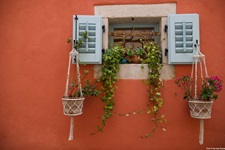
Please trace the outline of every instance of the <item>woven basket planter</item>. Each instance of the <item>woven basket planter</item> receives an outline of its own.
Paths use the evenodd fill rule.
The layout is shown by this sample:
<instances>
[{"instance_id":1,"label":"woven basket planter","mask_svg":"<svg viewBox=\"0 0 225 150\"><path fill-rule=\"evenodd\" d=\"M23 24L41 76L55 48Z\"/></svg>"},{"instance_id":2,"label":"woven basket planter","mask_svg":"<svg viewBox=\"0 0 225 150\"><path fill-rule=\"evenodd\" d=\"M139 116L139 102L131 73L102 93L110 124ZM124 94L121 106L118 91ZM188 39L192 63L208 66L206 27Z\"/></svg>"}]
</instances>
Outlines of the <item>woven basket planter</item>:
<instances>
[{"instance_id":1,"label":"woven basket planter","mask_svg":"<svg viewBox=\"0 0 225 150\"><path fill-rule=\"evenodd\" d=\"M68 116L74 116L82 114L82 111L84 99L83 97L79 97L73 98L75 97L70 97L64 98L64 97L62 98L63 106L64 114Z\"/></svg>"},{"instance_id":2,"label":"woven basket planter","mask_svg":"<svg viewBox=\"0 0 225 150\"><path fill-rule=\"evenodd\" d=\"M211 117L211 113L212 109L213 101L206 101L194 100L190 100L189 102L188 100L189 106L189 108L190 114L192 118L203 119L210 119Z\"/></svg>"}]
</instances>

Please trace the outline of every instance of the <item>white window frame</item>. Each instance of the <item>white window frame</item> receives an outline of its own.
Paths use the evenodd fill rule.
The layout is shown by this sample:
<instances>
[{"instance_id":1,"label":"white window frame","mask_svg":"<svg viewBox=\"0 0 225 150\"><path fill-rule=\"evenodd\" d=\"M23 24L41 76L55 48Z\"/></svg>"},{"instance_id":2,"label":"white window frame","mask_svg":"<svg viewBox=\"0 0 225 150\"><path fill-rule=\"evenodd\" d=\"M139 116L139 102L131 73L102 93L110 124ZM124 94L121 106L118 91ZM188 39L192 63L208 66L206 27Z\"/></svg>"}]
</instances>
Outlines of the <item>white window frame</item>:
<instances>
[{"instance_id":1,"label":"white window frame","mask_svg":"<svg viewBox=\"0 0 225 150\"><path fill-rule=\"evenodd\" d=\"M103 34L103 42L102 46L103 50L108 48L109 39L108 35L109 29L109 19L118 18L144 18L148 19L153 18L160 18L159 25L159 30L161 34L160 39L163 57L162 62L164 65L161 76L162 79L169 79L174 78L174 69L173 65L168 65L168 60L166 55L165 57L165 49L168 48L168 37L167 32L164 32L164 26L167 25L167 16L170 14L176 14L176 3L165 3L161 4L155 4L133 5L108 5L94 6L94 14L102 16L103 19L102 22L105 27L105 31ZM146 69L141 69L140 64L135 64L129 65L131 64L124 65L124 64L120 66L119 78L122 79L145 79L147 78L147 67L145 67ZM94 76L97 78L100 76L101 65L95 65L94 71L95 70Z\"/></svg>"}]
</instances>

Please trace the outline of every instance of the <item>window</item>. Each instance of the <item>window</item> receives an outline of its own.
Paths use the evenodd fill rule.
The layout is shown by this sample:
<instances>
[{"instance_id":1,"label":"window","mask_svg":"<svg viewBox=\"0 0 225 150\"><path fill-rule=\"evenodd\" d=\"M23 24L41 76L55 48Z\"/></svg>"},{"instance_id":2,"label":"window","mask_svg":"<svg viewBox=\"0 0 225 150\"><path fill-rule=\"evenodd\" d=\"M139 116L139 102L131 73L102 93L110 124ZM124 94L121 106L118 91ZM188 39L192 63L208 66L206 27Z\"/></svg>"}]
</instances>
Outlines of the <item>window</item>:
<instances>
[{"instance_id":1,"label":"window","mask_svg":"<svg viewBox=\"0 0 225 150\"><path fill-rule=\"evenodd\" d=\"M174 69L173 65L168 65L168 59L165 55L165 48L168 48L168 36L166 32L164 32L164 26L167 25L167 16L170 14L176 14L176 3L165 3L161 4L155 4L133 5L107 5L95 6L94 11L95 15L99 15L103 17L102 22L105 27L105 31L103 34L103 44L102 42L103 49L108 49L110 41L108 34L110 30L111 25L116 24L124 24L131 23L132 16L138 22L145 24L158 23L158 28L161 35L159 39L161 45L160 45L162 49L163 59L164 66L162 70L161 77L163 79L170 79L174 77ZM128 65L120 65L119 79L147 79L147 67L141 70L141 64L130 64ZM97 78L101 75L101 65L95 65L94 70L94 76Z\"/></svg>"},{"instance_id":2,"label":"window","mask_svg":"<svg viewBox=\"0 0 225 150\"><path fill-rule=\"evenodd\" d=\"M140 23L133 23L115 24L116 23L110 24L109 41L109 46L112 47L110 46L120 45L124 47L131 47L134 49L139 48L137 47L142 47L142 43L139 41L142 40L159 42L159 36L149 35L154 32L159 32L159 27L158 23L149 23L149 24L138 22ZM138 19L136 18L130 18L132 21L133 22ZM126 33L127 33L127 35L123 35Z\"/></svg>"},{"instance_id":3,"label":"window","mask_svg":"<svg viewBox=\"0 0 225 150\"><path fill-rule=\"evenodd\" d=\"M145 56L143 52L142 54L142 49L144 45L145 42L153 41L159 44L160 35L159 30L159 19L155 19L154 21L151 21L151 19L147 18L147 22L145 19L141 18L136 18L132 17L130 18L125 18L126 22L122 19L119 23L117 18L109 20L109 42L109 47L114 47L112 46L118 45L126 49L126 53L123 53L123 59L122 64L134 64L132 63L138 64L142 64L141 59L145 59ZM138 50L140 52L138 56L136 55Z\"/></svg>"}]
</instances>

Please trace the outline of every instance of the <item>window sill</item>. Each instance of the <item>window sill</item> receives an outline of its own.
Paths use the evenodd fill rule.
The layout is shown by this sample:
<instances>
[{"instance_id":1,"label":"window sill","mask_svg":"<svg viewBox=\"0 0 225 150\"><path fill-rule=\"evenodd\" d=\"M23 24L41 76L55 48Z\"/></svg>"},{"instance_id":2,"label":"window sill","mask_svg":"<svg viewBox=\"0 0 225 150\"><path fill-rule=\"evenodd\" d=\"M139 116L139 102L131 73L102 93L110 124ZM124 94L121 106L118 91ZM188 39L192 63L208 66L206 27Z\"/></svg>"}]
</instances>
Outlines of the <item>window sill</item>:
<instances>
[{"instance_id":1,"label":"window sill","mask_svg":"<svg viewBox=\"0 0 225 150\"><path fill-rule=\"evenodd\" d=\"M141 64L121 64L120 66L120 70L118 74L119 79L146 79L148 75L148 69L147 64L143 64L144 68L140 67L143 65ZM173 65L164 64L160 78L163 79L171 79L175 77L174 73L174 69ZM101 65L95 65L94 68L94 78L99 78L101 75Z\"/></svg>"}]
</instances>

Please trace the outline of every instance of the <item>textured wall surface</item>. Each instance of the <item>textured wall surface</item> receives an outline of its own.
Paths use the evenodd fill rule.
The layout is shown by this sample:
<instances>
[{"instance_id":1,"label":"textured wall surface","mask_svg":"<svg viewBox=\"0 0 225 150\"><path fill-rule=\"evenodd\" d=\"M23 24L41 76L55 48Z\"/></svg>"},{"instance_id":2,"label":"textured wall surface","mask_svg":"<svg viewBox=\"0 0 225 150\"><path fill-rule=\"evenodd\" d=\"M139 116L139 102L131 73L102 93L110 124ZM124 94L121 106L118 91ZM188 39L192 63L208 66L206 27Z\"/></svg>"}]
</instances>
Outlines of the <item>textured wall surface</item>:
<instances>
[{"instance_id":1,"label":"textured wall surface","mask_svg":"<svg viewBox=\"0 0 225 150\"><path fill-rule=\"evenodd\" d=\"M225 20L225 0L172 0L144 0L140 1L134 0L84 0L80 1L76 0L68 0L64 1L54 0L0 0L0 18L1 22L0 29L0 77L1 81L0 86L0 150L19 150L23 149L44 150L125 150L130 149L132 150L163 149L205 150L206 148L217 147L225 148L225 113L224 109L225 103L225 88L219 95L219 99L214 103L212 117L211 119L205 121L205 137L203 145L199 145L198 141L199 131L199 121L190 117L187 107L187 102L182 99L182 91L174 85L174 79L185 74L190 74L191 69L191 65L178 65L174 66L175 77L172 79L164 80L164 87L162 90L162 96L164 100L162 111L165 115L169 123L166 133L159 129L154 136L147 139L139 138L153 127L152 121L147 114L135 115L128 117L122 117L117 114L141 109L145 107L147 99L147 92L142 80L132 79L120 79L117 84L118 88L115 94L115 115L108 120L103 132L93 135L89 134L96 131L96 126L101 123L101 116L103 113L103 106L100 97L86 98L82 115L75 117L75 141L68 141L69 127L69 117L63 115L61 98L64 92L65 86L68 59L68 55L72 46L66 43L67 38L72 37L72 15L76 14L87 15L94 15L94 6L98 5L143 4L176 3L176 10L178 14L185 13L198 13L200 16L200 38L201 50L206 56L207 64L209 75L217 75L225 82L225 72L224 68L225 58L224 44L225 34L224 26ZM94 65L81 66L81 70L89 69L90 73L87 78L94 80Z\"/></svg>"}]
</instances>

